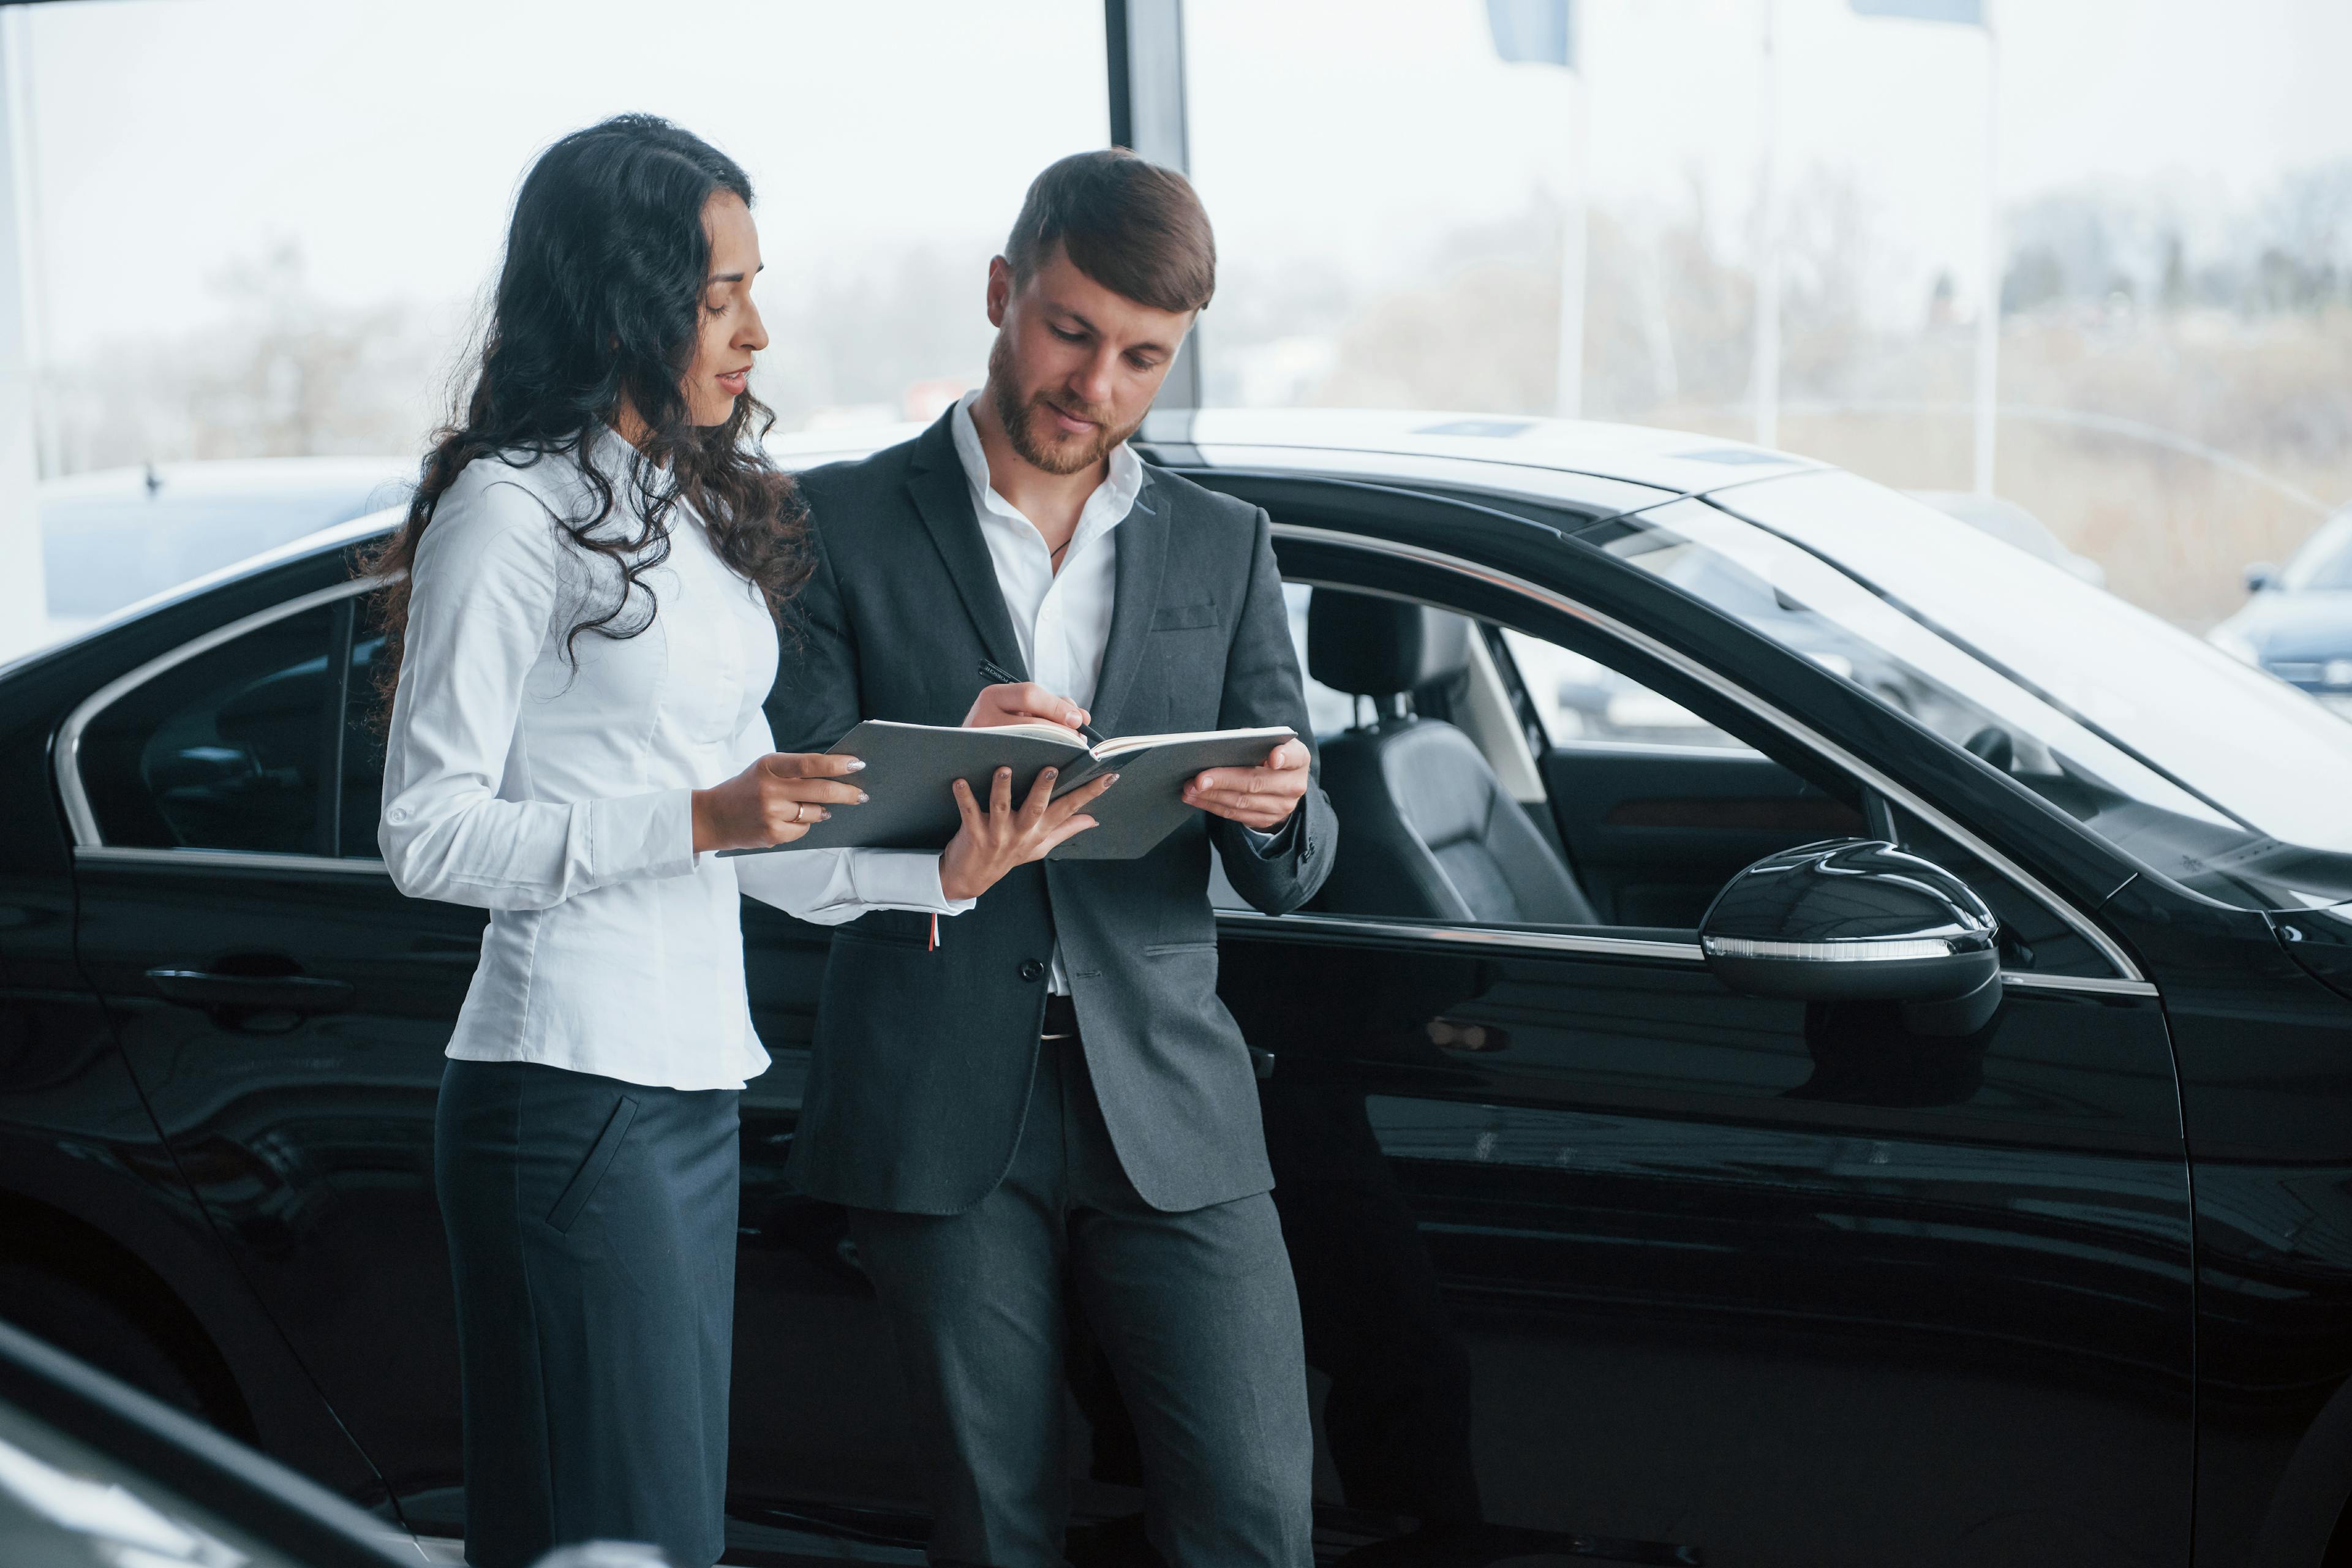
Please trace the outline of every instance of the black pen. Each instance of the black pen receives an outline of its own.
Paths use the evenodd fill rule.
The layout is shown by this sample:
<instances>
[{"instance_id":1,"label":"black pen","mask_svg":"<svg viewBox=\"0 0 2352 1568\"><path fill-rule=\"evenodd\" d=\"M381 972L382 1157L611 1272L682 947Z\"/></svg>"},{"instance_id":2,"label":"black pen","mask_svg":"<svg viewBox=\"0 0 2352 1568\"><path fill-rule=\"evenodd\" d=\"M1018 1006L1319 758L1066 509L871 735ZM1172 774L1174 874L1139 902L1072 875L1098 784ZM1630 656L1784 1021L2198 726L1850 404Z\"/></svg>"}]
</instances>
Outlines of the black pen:
<instances>
[{"instance_id":1,"label":"black pen","mask_svg":"<svg viewBox=\"0 0 2352 1568\"><path fill-rule=\"evenodd\" d=\"M992 684L1024 684L1022 679L983 657L978 665L979 673L983 680ZM1089 724L1082 723L1076 727L1079 733L1091 743L1102 743L1107 738Z\"/></svg>"}]
</instances>

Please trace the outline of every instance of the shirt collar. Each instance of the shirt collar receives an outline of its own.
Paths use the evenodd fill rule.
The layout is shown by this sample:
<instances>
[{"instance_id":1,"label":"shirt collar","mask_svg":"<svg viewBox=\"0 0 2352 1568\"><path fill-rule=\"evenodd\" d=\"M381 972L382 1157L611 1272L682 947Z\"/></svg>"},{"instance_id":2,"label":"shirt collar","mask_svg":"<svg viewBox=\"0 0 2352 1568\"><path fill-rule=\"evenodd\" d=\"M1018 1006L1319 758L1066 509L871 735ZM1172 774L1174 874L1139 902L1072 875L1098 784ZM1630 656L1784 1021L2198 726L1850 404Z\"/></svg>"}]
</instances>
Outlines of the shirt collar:
<instances>
[{"instance_id":1,"label":"shirt collar","mask_svg":"<svg viewBox=\"0 0 2352 1568\"><path fill-rule=\"evenodd\" d=\"M992 485L984 450L971 412L983 391L976 389L961 397L950 412L950 431L957 453L973 493L976 508L1027 521ZM1123 521L1132 510L1145 479L1143 465L1129 443L1122 441L1108 455L1108 476L1087 502L1080 527L1098 518L1105 520L1097 526L1108 528Z\"/></svg>"}]
</instances>

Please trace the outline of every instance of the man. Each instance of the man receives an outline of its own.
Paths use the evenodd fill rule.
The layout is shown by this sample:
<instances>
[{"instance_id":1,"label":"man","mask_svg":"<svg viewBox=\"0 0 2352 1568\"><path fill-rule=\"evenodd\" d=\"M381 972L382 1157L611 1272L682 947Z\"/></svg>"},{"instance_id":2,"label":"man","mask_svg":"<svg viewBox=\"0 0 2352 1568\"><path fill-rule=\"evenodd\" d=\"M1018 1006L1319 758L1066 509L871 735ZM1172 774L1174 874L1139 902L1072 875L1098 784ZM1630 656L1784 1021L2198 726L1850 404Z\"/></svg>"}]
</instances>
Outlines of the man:
<instances>
[{"instance_id":1,"label":"man","mask_svg":"<svg viewBox=\"0 0 2352 1568\"><path fill-rule=\"evenodd\" d=\"M851 1234L893 1325L936 1512L932 1561L1017 1568L1059 1563L1066 1513L1063 1428L1066 1278L1109 1358L1141 1437L1150 1539L1177 1566L1309 1563L1311 1445L1297 1296L1276 1218L1249 1051L1216 994L1215 925L1207 890L1213 844L1240 894L1270 914L1296 909L1325 880L1338 834L1307 745L1289 741L1254 768L1212 770L1184 786L1201 815L1142 858L1032 865L1008 876L950 928L886 911L841 927L832 950L791 1174L806 1193L849 1206ZM1090 720L1107 735L1308 723L1265 513L1144 466L1128 446L1213 283L1214 250L1206 215L1184 179L1120 151L1065 158L1038 176L988 281L987 311L998 331L984 385L911 443L804 476L817 557L775 698L781 745L822 749L866 717L943 724ZM1032 677L975 691L983 658Z\"/></svg>"}]
</instances>

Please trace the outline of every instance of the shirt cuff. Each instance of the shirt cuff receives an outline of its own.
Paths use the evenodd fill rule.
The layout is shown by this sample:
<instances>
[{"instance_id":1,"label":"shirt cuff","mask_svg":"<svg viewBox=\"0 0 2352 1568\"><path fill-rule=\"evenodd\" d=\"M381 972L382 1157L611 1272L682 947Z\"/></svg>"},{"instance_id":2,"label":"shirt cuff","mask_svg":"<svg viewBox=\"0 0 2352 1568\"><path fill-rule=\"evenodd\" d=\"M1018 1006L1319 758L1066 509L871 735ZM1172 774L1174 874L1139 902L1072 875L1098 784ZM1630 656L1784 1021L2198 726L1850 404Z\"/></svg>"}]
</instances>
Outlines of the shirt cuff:
<instances>
[{"instance_id":1,"label":"shirt cuff","mask_svg":"<svg viewBox=\"0 0 2352 1568\"><path fill-rule=\"evenodd\" d=\"M1261 830L1241 825L1251 849L1262 859L1269 859L1286 851L1303 812L1303 808L1294 810L1279 827L1271 831Z\"/></svg>"},{"instance_id":2,"label":"shirt cuff","mask_svg":"<svg viewBox=\"0 0 2352 1568\"><path fill-rule=\"evenodd\" d=\"M603 886L625 880L691 875L699 862L693 846L692 791L679 788L627 797L596 799L589 803L589 864L593 884Z\"/></svg>"},{"instance_id":3,"label":"shirt cuff","mask_svg":"<svg viewBox=\"0 0 2352 1568\"><path fill-rule=\"evenodd\" d=\"M929 851L870 849L853 851L851 858L852 879L857 902L871 907L918 910L954 916L973 908L978 899L949 900L944 893L940 873L940 857Z\"/></svg>"}]
</instances>

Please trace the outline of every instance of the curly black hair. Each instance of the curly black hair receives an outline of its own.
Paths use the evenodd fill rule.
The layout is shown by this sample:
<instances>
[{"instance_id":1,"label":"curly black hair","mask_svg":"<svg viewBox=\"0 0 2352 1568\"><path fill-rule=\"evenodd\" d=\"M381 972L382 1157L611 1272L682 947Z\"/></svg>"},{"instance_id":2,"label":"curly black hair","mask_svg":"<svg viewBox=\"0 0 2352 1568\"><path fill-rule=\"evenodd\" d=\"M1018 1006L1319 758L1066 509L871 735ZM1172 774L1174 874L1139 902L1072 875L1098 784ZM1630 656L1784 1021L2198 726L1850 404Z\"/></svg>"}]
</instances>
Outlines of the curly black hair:
<instances>
[{"instance_id":1,"label":"curly black hair","mask_svg":"<svg viewBox=\"0 0 2352 1568\"><path fill-rule=\"evenodd\" d=\"M586 605L563 639L567 656L584 634L625 639L647 629L659 607L643 575L667 558L675 507L690 505L722 560L758 587L777 616L809 574L806 515L792 483L761 447L774 415L746 392L724 425L695 426L681 383L696 347L710 250L704 207L720 191L751 202L751 182L737 163L699 138L660 118L630 113L569 134L546 150L527 174L516 201L495 294L461 411L436 434L403 526L359 566L385 584L379 608L387 637L380 679L383 714L389 711L408 614L408 571L440 500L467 464L478 458L574 462L585 479L586 512L553 520L573 546L620 565L620 593L611 603ZM609 529L619 489L591 458L600 435L626 405L645 427L621 481L632 492L638 528Z\"/></svg>"}]
</instances>

